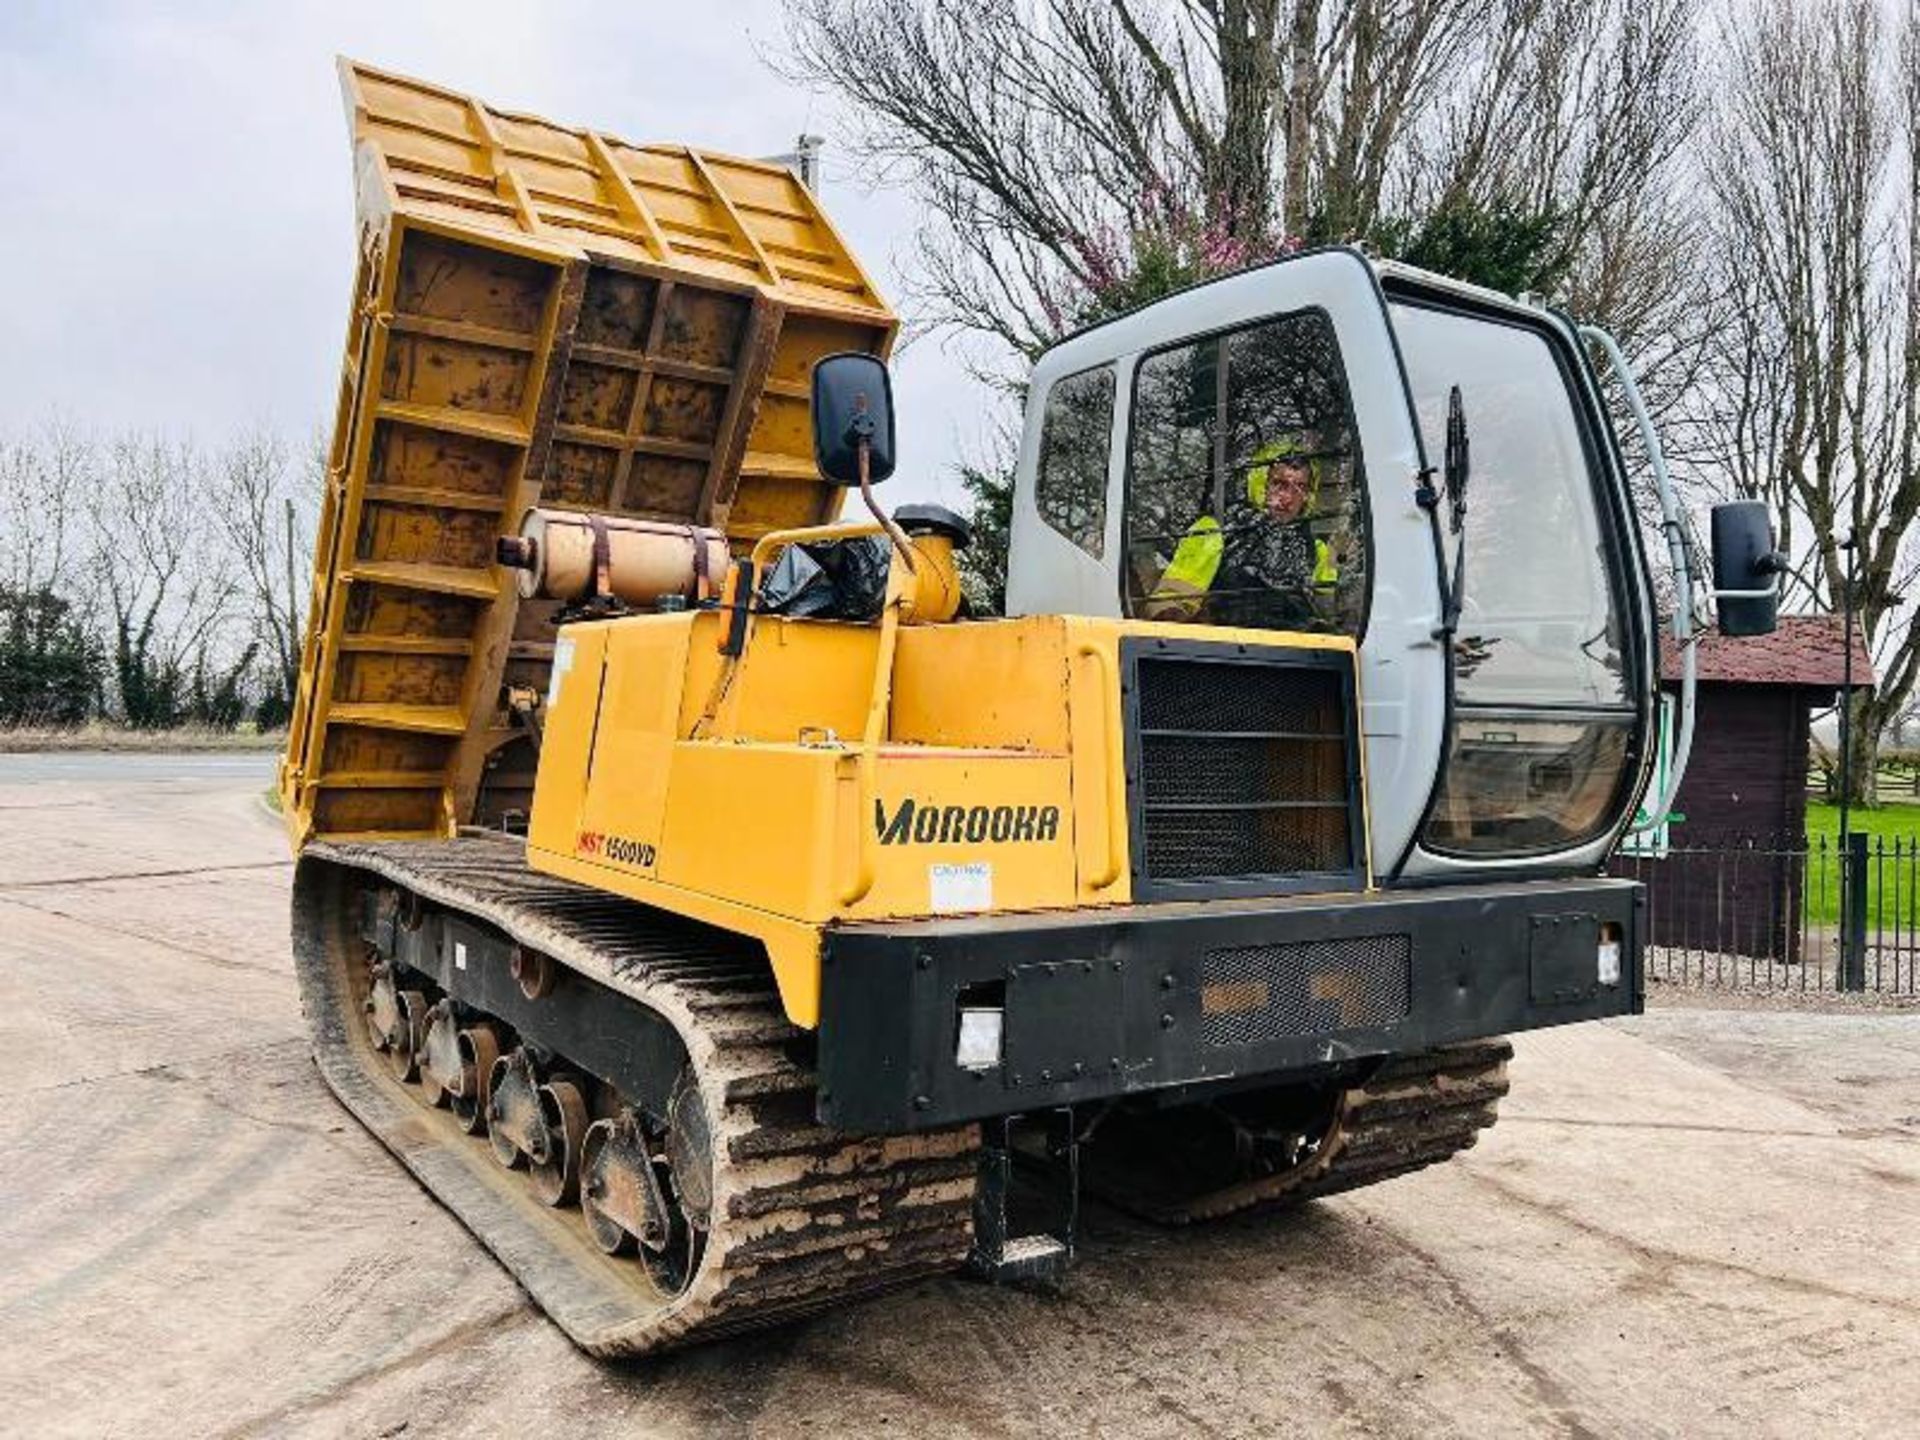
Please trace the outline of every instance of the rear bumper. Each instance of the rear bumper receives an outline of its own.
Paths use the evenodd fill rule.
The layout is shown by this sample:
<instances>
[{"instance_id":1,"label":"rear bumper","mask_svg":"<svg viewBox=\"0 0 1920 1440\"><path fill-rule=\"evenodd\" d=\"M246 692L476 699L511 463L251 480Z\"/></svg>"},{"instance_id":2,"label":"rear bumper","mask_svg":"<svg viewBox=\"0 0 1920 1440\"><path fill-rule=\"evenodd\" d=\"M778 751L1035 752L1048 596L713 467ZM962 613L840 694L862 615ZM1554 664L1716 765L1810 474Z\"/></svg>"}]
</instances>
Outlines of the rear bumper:
<instances>
[{"instance_id":1,"label":"rear bumper","mask_svg":"<svg viewBox=\"0 0 1920 1440\"><path fill-rule=\"evenodd\" d=\"M822 1122L854 1132L895 1133L1091 1100L1265 1077L1281 1082L1462 1040L1637 1012L1643 1007L1643 890L1634 882L1596 877L1313 897L1139 905L1095 913L1029 914L847 926L829 931L823 951L819 1110ZM1004 1014L998 1064L966 1069L955 1061L960 1009L998 1006ZM1603 933L1620 937L1618 977L1603 976L1598 954Z\"/></svg>"}]
</instances>

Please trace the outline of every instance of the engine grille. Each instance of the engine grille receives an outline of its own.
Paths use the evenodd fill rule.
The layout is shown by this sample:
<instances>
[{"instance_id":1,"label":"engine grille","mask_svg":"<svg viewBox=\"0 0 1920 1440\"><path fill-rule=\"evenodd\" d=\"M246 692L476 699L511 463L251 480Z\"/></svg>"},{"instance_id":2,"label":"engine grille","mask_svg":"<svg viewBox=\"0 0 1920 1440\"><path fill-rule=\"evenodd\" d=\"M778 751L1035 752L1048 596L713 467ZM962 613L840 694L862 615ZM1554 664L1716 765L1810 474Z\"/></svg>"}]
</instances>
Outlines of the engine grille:
<instances>
[{"instance_id":1,"label":"engine grille","mask_svg":"<svg viewBox=\"0 0 1920 1440\"><path fill-rule=\"evenodd\" d=\"M1322 654L1298 663L1141 654L1135 664L1136 825L1136 892L1151 899L1157 885L1187 891L1212 883L1354 871L1358 867L1346 657Z\"/></svg>"},{"instance_id":2,"label":"engine grille","mask_svg":"<svg viewBox=\"0 0 1920 1440\"><path fill-rule=\"evenodd\" d=\"M1410 1013L1411 977L1411 940L1403 934L1229 948L1208 952L1201 961L1202 1036L1207 1045L1242 1045L1284 1038L1389 1026Z\"/></svg>"}]
</instances>

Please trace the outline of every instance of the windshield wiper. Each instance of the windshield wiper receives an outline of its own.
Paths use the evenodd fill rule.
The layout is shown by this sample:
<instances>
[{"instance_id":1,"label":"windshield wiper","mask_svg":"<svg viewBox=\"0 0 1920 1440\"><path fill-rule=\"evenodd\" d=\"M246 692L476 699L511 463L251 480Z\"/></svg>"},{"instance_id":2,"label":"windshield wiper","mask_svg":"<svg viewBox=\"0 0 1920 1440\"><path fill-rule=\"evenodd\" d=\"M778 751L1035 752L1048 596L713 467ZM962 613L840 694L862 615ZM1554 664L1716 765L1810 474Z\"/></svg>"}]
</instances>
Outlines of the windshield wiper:
<instances>
[{"instance_id":1,"label":"windshield wiper","mask_svg":"<svg viewBox=\"0 0 1920 1440\"><path fill-rule=\"evenodd\" d=\"M1456 539L1453 570L1439 635L1451 640L1457 630L1464 603L1465 585L1465 541L1466 495L1470 473L1470 448L1460 388L1456 385L1450 388L1444 452L1443 482L1449 508L1449 529Z\"/></svg>"}]
</instances>

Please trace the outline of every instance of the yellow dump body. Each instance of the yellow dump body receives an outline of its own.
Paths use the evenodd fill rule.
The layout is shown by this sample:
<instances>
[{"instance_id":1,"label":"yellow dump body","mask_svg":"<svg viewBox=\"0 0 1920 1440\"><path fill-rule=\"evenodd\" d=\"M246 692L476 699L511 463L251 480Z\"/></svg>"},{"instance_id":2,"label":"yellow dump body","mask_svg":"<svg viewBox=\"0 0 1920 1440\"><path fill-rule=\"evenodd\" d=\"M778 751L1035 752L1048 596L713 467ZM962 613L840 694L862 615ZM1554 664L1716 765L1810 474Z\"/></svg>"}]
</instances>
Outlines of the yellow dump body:
<instances>
[{"instance_id":1,"label":"yellow dump body","mask_svg":"<svg viewBox=\"0 0 1920 1440\"><path fill-rule=\"evenodd\" d=\"M545 686L554 638L552 602L523 601L492 551L531 504L716 526L742 547L770 530L831 520L841 492L815 476L808 408L809 371L818 357L841 349L886 353L897 322L805 187L784 167L665 145L642 145L493 109L471 98L344 60L340 69L355 145L360 247L320 525L302 678L279 780L284 812L296 845L312 837L450 835L461 823L496 821L529 805L535 751L501 702L504 685Z\"/></svg>"}]
</instances>

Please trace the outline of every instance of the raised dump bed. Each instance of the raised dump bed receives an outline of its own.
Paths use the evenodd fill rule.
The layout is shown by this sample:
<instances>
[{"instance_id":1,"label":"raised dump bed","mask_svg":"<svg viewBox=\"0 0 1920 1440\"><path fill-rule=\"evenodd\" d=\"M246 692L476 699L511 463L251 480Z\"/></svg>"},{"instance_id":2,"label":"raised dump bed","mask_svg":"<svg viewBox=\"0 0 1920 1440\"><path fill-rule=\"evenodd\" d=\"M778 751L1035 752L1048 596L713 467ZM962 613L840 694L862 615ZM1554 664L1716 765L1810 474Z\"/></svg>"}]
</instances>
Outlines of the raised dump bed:
<instances>
[{"instance_id":1,"label":"raised dump bed","mask_svg":"<svg viewBox=\"0 0 1920 1440\"><path fill-rule=\"evenodd\" d=\"M807 394L812 362L836 350L887 351L897 322L808 191L787 168L669 145L642 145L493 109L472 98L342 60L341 75L354 138L359 220L359 260L319 530L303 674L278 784L292 838L450 835L465 822L497 823L528 805L533 749L502 700L507 685L544 687L553 643L552 603L519 600L514 573L494 565L494 545L532 504L714 526L743 547L768 530L832 519L841 494L814 474Z\"/></svg>"}]
</instances>

